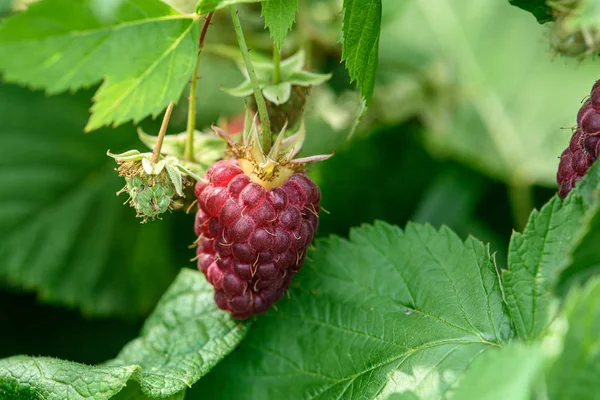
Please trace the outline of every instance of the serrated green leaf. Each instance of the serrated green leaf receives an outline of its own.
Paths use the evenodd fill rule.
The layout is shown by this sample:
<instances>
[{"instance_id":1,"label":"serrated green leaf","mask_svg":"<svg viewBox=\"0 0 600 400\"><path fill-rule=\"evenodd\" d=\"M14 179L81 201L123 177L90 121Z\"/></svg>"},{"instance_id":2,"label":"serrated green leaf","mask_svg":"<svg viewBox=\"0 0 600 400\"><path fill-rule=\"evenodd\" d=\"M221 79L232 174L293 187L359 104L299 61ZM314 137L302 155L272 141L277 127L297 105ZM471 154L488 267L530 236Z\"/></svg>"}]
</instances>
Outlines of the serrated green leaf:
<instances>
[{"instance_id":1,"label":"serrated green leaf","mask_svg":"<svg viewBox=\"0 0 600 400\"><path fill-rule=\"evenodd\" d=\"M149 115L157 116L171 101L178 100L192 72L197 45L198 25L193 16L179 14L167 5L158 0L123 0L109 17L97 11L98 1L48 0L31 5L25 12L6 19L0 27L0 68L5 80L44 89L51 94L87 87L104 80L103 84L94 96L95 104L91 107L92 115L85 130L93 130L108 124L118 125L131 120L137 122Z\"/></svg>"},{"instance_id":2,"label":"serrated green leaf","mask_svg":"<svg viewBox=\"0 0 600 400\"><path fill-rule=\"evenodd\" d=\"M569 252L574 245L585 212L581 198L572 194L563 202L557 195L539 211L533 211L523 233L514 232L509 245L508 270L502 270L502 280L508 308L518 336L525 340L533 340L541 334L555 316L558 300L550 293L561 270L568 263Z\"/></svg>"},{"instance_id":3,"label":"serrated green leaf","mask_svg":"<svg viewBox=\"0 0 600 400\"><path fill-rule=\"evenodd\" d=\"M125 199L114 194L126 184L114 170L117 163L106 155L106 148L125 150L137 145L133 127L101 131L88 135L83 134L90 92L73 97L67 96L48 97L9 85L0 85L0 134L2 141L0 148L0 243L0 280L14 286L37 291L42 301L81 308L86 314L134 316L149 312L177 272L170 238L175 228L170 220L142 225L135 218L135 212L122 204Z\"/></svg>"},{"instance_id":4,"label":"serrated green leaf","mask_svg":"<svg viewBox=\"0 0 600 400\"><path fill-rule=\"evenodd\" d=\"M122 367L96 367L44 357L34 358L23 356L16 356L0 360L0 394L4 394L3 398L45 399L102 400L110 399L124 387L126 383L138 368L134 366Z\"/></svg>"},{"instance_id":5,"label":"serrated green leaf","mask_svg":"<svg viewBox=\"0 0 600 400\"><path fill-rule=\"evenodd\" d=\"M191 386L204 375L238 344L246 334L249 325L235 321L225 312L218 309L213 300L213 290L200 272L187 269L183 269L175 281L164 295L153 313L147 320L138 338L126 345L118 356L106 364L113 366L139 365L142 369L138 380L143 391L151 397L165 397Z\"/></svg>"},{"instance_id":6,"label":"serrated green leaf","mask_svg":"<svg viewBox=\"0 0 600 400\"><path fill-rule=\"evenodd\" d=\"M576 247L573 251L571 259L568 266L562 272L559 281L560 292L566 292L569 286L576 282L584 281L600 272L600 253L598 250L598 243L600 243L600 210L594 210L596 211L587 216L582 225L588 228L586 233L585 233Z\"/></svg>"},{"instance_id":7,"label":"serrated green leaf","mask_svg":"<svg viewBox=\"0 0 600 400\"><path fill-rule=\"evenodd\" d=\"M547 0L509 0L510 4L532 13L540 24L551 21L552 19L552 9L547 4Z\"/></svg>"},{"instance_id":8,"label":"serrated green leaf","mask_svg":"<svg viewBox=\"0 0 600 400\"><path fill-rule=\"evenodd\" d=\"M596 266L600 259L597 255L597 241L599 224L597 191L600 186L600 164L597 163L590 168L589 172L563 202L557 195L538 211L533 212L523 233L513 233L509 247L508 270L502 271L502 280L507 304L513 323L520 338L530 340L537 338L545 329L556 315L559 300L555 287L559 282L559 276L572 274L581 269L588 269Z\"/></svg>"},{"instance_id":9,"label":"serrated green leaf","mask_svg":"<svg viewBox=\"0 0 600 400\"><path fill-rule=\"evenodd\" d=\"M385 15L393 21L382 28L380 64L373 108L383 107L393 119L397 109L404 110L407 104L421 103L417 114L425 126L424 134L428 148L439 157L454 158L483 172L511 184L525 186L531 184L556 187L556 173L560 154L567 147L582 99L589 94L591 86L598 77L598 67L595 62L568 60L555 61L547 48L548 32L532 21L531 16L512 6L506 1L488 2L485 6L473 7L472 3L459 0L413 1L394 18L387 12L397 0L384 0ZM548 82L567 82L569 85L553 85ZM417 95L413 89L415 84L421 88ZM400 118L407 119L406 113L399 112ZM498 51L500 37L503 51ZM506 21L510 21L510 30L506 29ZM514 63L517 58L523 63Z\"/></svg>"},{"instance_id":10,"label":"serrated green leaf","mask_svg":"<svg viewBox=\"0 0 600 400\"><path fill-rule=\"evenodd\" d=\"M236 347L247 332L248 325L237 322L215 305L213 298L213 290L200 272L184 268L164 295L142 329L140 336L126 345L118 356L104 365L93 367L71 362L45 358L18 356L0 360L0 393L15 398L53 399L100 400L110 399L127 384L126 393L119 397L124 399L161 398L181 399L181 393L203 376L219 361Z\"/></svg>"},{"instance_id":11,"label":"serrated green leaf","mask_svg":"<svg viewBox=\"0 0 600 400\"><path fill-rule=\"evenodd\" d=\"M549 374L547 381L550 398L558 400L585 399L599 399L600 383L597 378L600 374L600 328L600 280L596 278L586 284L584 288L572 292L565 307L569 328L564 343L564 349L562 354L557 360Z\"/></svg>"},{"instance_id":12,"label":"serrated green leaf","mask_svg":"<svg viewBox=\"0 0 600 400\"><path fill-rule=\"evenodd\" d=\"M468 365L481 353L506 341L510 334L508 317L504 310L495 264L486 246L472 238L462 241L446 227L438 231L428 226L408 225L405 231L382 222L351 231L350 242L336 237L321 241L310 257L314 258L298 276L289 300L280 301L275 309L259 319L238 351L216 367L208 378L200 381L197 392L210 399L327 398L386 398L390 393L410 390L427 399L438 398L459 379ZM236 381L235 385L222 384Z\"/></svg>"},{"instance_id":13,"label":"serrated green leaf","mask_svg":"<svg viewBox=\"0 0 600 400\"><path fill-rule=\"evenodd\" d=\"M585 211L580 197L571 195L563 202L557 195L539 211L533 211L523 233L513 232L508 251L508 270L502 271L502 280L508 308L517 333L521 339L528 340L536 339L550 323L556 314L558 299L551 294L558 275L568 262L569 252L573 248Z\"/></svg>"},{"instance_id":14,"label":"serrated green leaf","mask_svg":"<svg viewBox=\"0 0 600 400\"><path fill-rule=\"evenodd\" d=\"M457 389L451 398L455 400L507 400L529 400L542 366L543 354L538 345L525 345L515 341L500 349L492 349L476 359L466 372L464 379L460 381Z\"/></svg>"},{"instance_id":15,"label":"serrated green leaf","mask_svg":"<svg viewBox=\"0 0 600 400\"><path fill-rule=\"evenodd\" d=\"M288 32L292 27L298 10L298 0L264 0L262 4L262 12L265 22L265 27L268 27L277 49L281 49Z\"/></svg>"},{"instance_id":16,"label":"serrated green leaf","mask_svg":"<svg viewBox=\"0 0 600 400\"><path fill-rule=\"evenodd\" d=\"M345 63L352 81L356 81L362 96L368 105L372 97L375 83L375 76L377 68L382 11L381 0L344 0L343 10L342 45L342 58Z\"/></svg>"},{"instance_id":17,"label":"serrated green leaf","mask_svg":"<svg viewBox=\"0 0 600 400\"><path fill-rule=\"evenodd\" d=\"M220 9L228 6L242 3L246 3L259 2L264 0L199 0L196 6L196 13L200 15L206 14Z\"/></svg>"}]
</instances>

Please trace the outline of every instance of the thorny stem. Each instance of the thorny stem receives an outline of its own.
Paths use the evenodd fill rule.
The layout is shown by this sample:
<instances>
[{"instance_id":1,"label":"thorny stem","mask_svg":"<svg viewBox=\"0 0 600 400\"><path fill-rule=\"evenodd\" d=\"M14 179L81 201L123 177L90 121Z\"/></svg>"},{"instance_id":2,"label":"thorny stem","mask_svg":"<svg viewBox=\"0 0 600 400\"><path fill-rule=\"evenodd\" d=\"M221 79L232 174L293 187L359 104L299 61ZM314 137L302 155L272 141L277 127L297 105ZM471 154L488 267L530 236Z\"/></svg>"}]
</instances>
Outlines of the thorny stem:
<instances>
[{"instance_id":1,"label":"thorny stem","mask_svg":"<svg viewBox=\"0 0 600 400\"><path fill-rule=\"evenodd\" d=\"M165 112L159 133L157 141L154 147L151 160L154 163L158 163L162 146L166 132L171 115L175 102L171 101L168 106Z\"/></svg>"},{"instance_id":2,"label":"thorny stem","mask_svg":"<svg viewBox=\"0 0 600 400\"><path fill-rule=\"evenodd\" d=\"M246 43L242 29L237 9L233 5L229 7L239 47L242 54L249 78L250 79L257 106L262 128L261 137L261 146L264 152L268 152L271 147L271 130L269 117L265 101L252 64L249 54L249 50Z\"/></svg>"},{"instance_id":3,"label":"thorny stem","mask_svg":"<svg viewBox=\"0 0 600 400\"><path fill-rule=\"evenodd\" d=\"M281 61L281 54L275 43L274 42L273 49L273 63L274 67L273 72L273 84L279 84L281 81L281 69L280 65Z\"/></svg>"},{"instance_id":4,"label":"thorny stem","mask_svg":"<svg viewBox=\"0 0 600 400\"><path fill-rule=\"evenodd\" d=\"M209 13L206 17L201 32L198 44L198 51L195 65L191 81L188 113L187 130L187 139L184 154L185 161L194 161L194 141L196 122L196 92L198 76L198 70L200 63L200 55L204 46L205 37L213 15L213 13Z\"/></svg>"}]
</instances>

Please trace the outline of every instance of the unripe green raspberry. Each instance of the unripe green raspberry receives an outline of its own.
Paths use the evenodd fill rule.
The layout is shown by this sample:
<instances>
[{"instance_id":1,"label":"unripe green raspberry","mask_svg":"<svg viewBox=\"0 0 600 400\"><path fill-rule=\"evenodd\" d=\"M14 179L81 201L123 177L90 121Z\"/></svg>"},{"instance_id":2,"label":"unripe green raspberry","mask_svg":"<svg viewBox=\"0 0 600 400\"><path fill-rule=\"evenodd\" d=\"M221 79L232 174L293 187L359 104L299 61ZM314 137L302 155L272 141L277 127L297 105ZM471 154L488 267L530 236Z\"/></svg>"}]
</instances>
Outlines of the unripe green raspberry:
<instances>
[{"instance_id":1,"label":"unripe green raspberry","mask_svg":"<svg viewBox=\"0 0 600 400\"><path fill-rule=\"evenodd\" d=\"M145 179L137 176L132 179L132 189L127 191L131 198L132 205L136 210L139 215L152 219L169 210L175 193L172 185L168 180L166 176L162 177L162 173L157 176L146 176Z\"/></svg>"}]
</instances>

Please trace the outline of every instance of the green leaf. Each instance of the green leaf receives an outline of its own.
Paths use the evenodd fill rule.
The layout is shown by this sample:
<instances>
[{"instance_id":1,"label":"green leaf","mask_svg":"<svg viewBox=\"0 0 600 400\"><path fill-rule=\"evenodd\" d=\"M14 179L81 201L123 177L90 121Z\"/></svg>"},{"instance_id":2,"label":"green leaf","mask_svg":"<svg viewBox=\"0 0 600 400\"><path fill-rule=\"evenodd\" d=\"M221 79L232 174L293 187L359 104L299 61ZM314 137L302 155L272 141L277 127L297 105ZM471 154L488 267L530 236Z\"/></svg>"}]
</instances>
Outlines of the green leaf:
<instances>
[{"instance_id":1,"label":"green leaf","mask_svg":"<svg viewBox=\"0 0 600 400\"><path fill-rule=\"evenodd\" d=\"M116 163L105 154L108 148L126 150L138 144L132 127L101 131L88 135L83 134L88 106L89 92L74 96L45 97L41 92L34 93L9 85L0 85L0 130L2 138L0 149L0 210L0 280L14 286L37 291L43 301L81 308L86 314L134 316L149 312L177 272L171 237L177 230L169 217L164 221L140 225L133 210L123 205L125 198L114 195L125 183L114 170Z\"/></svg>"},{"instance_id":2,"label":"green leaf","mask_svg":"<svg viewBox=\"0 0 600 400\"><path fill-rule=\"evenodd\" d=\"M31 5L25 12L6 19L0 27L0 69L6 81L19 83L34 88L42 88L51 94L87 87L104 80L103 84L94 96L95 103L91 109L92 115L86 127L88 131L110 124L117 125L131 120L137 122L149 115L156 116L172 101L178 100L192 72L197 45L198 25L193 16L179 14L167 5L158 0L123 0L114 8L99 6L100 2L93 0L72 1L68 0L47 0Z\"/></svg>"},{"instance_id":3,"label":"green leaf","mask_svg":"<svg viewBox=\"0 0 600 400\"><path fill-rule=\"evenodd\" d=\"M591 276L598 274L600 271L600 253L598 250L598 243L600 243L600 211L596 209L595 212L588 215L582 225L587 227L587 231L583 236L581 240L573 251L571 259L568 266L562 271L559 282L561 292L565 292L569 286L576 282L587 279Z\"/></svg>"},{"instance_id":4,"label":"green leaf","mask_svg":"<svg viewBox=\"0 0 600 400\"><path fill-rule=\"evenodd\" d=\"M250 3L264 1L262 0L199 0L196 6L196 13L200 15L206 14L220 9L228 6L243 3Z\"/></svg>"},{"instance_id":5,"label":"green leaf","mask_svg":"<svg viewBox=\"0 0 600 400\"><path fill-rule=\"evenodd\" d=\"M536 18L540 24L547 22L552 20L552 11L551 7L547 5L547 0L509 0L512 5L520 8L527 11L531 12Z\"/></svg>"},{"instance_id":6,"label":"green leaf","mask_svg":"<svg viewBox=\"0 0 600 400\"><path fill-rule=\"evenodd\" d=\"M555 316L558 301L551 293L559 274L568 261L569 253L573 246L580 228L585 211L580 197L572 194L563 202L557 195L539 211L535 210L530 216L528 223L523 233L514 232L509 245L508 270L502 270L502 279L507 305L518 336L525 340L533 340L541 334Z\"/></svg>"},{"instance_id":7,"label":"green leaf","mask_svg":"<svg viewBox=\"0 0 600 400\"><path fill-rule=\"evenodd\" d=\"M553 197L540 211L533 212L523 233L514 233L509 246L508 269L501 272L506 301L513 323L520 338L530 340L537 338L555 317L559 299L555 287L559 283L561 274L571 275L579 271L595 267L600 260L597 254L597 239L600 226L598 213L600 205L597 200L597 191L600 186L600 164L596 163L590 169L582 181L577 184L575 188L563 202L558 196Z\"/></svg>"},{"instance_id":8,"label":"green leaf","mask_svg":"<svg viewBox=\"0 0 600 400\"><path fill-rule=\"evenodd\" d=\"M456 159L496 178L515 186L541 185L555 188L558 157L567 146L571 135L570 129L575 123L577 112L598 76L598 65L594 62L580 62L573 60L555 61L547 48L548 32L532 21L531 16L503 1L488 2L485 7L473 7L471 3L454 0L412 1L395 18L387 12L397 0L385 0L386 18L393 20L382 29L378 84L372 109L384 107L391 118L387 123L395 123L394 116L405 119L407 114L393 112L406 109L406 104L422 103L416 113L425 126L424 133L427 146L438 157ZM567 82L569 85L553 85L548 82ZM414 85L420 87L419 93L415 94ZM510 21L510 31L506 29L506 21ZM523 61L515 64L515 58Z\"/></svg>"},{"instance_id":9,"label":"green leaf","mask_svg":"<svg viewBox=\"0 0 600 400\"><path fill-rule=\"evenodd\" d=\"M600 281L596 277L583 288L572 292L565 306L565 310L569 328L564 343L564 349L562 355L557 360L549 374L547 381L550 398L558 400L566 399L599 399L600 384L597 378L600 373L600 327Z\"/></svg>"},{"instance_id":10,"label":"green leaf","mask_svg":"<svg viewBox=\"0 0 600 400\"><path fill-rule=\"evenodd\" d=\"M265 22L265 27L268 27L277 49L281 49L288 32L292 27L298 10L298 0L265 0L262 4L262 12Z\"/></svg>"},{"instance_id":11,"label":"green leaf","mask_svg":"<svg viewBox=\"0 0 600 400\"><path fill-rule=\"evenodd\" d=\"M116 358L106 364L113 366L139 365L142 369L138 380L143 391L151 397L165 397L189 387L204 375L238 344L246 334L248 326L235 321L226 313L217 308L213 299L213 289L200 272L187 269L183 269L175 281L164 295L153 313L147 320L138 338L127 344Z\"/></svg>"},{"instance_id":12,"label":"green leaf","mask_svg":"<svg viewBox=\"0 0 600 400\"><path fill-rule=\"evenodd\" d=\"M474 399L481 400L529 400L544 360L542 352L538 346L528 346L515 341L500 349L492 349L478 357L469 368L452 397L453 400L470 400Z\"/></svg>"},{"instance_id":13,"label":"green leaf","mask_svg":"<svg viewBox=\"0 0 600 400\"><path fill-rule=\"evenodd\" d=\"M315 260L305 265L291 291L291 299L280 301L275 309L259 319L239 350L214 369L209 377L200 381L198 391L206 398L217 399L318 398L385 398L390 393L410 390L426 398L435 398L445 392L459 379L469 364L481 353L506 341L510 334L508 317L505 313L494 260L486 246L471 237L464 242L445 227L438 231L428 226L410 225L404 230L382 223L351 230L349 241L335 237L318 242L317 249L309 256ZM230 386L223 382L237 382Z\"/></svg>"},{"instance_id":14,"label":"green leaf","mask_svg":"<svg viewBox=\"0 0 600 400\"><path fill-rule=\"evenodd\" d=\"M375 83L375 76L377 68L382 12L381 0L344 0L343 10L342 45L342 58L350 75L351 81L356 81L362 96L368 105L372 97Z\"/></svg>"},{"instance_id":15,"label":"green leaf","mask_svg":"<svg viewBox=\"0 0 600 400\"><path fill-rule=\"evenodd\" d=\"M134 381L130 381L124 389L111 399L114 400L152 400L152 398L145 395L142 391L139 385ZM186 396L186 389L174 395L164 398L166 400L184 400Z\"/></svg>"},{"instance_id":16,"label":"green leaf","mask_svg":"<svg viewBox=\"0 0 600 400\"><path fill-rule=\"evenodd\" d=\"M86 399L103 400L111 398L122 389L133 374L137 370L137 366L119 367L95 367L44 357L33 358L24 356L16 356L0 360L0 393L5 398L44 399L68 399L81 400Z\"/></svg>"},{"instance_id":17,"label":"green leaf","mask_svg":"<svg viewBox=\"0 0 600 400\"><path fill-rule=\"evenodd\" d=\"M118 357L102 366L93 367L71 362L52 359L18 356L0 360L0 394L16 397L43 399L90 399L97 400L110 399L127 384L126 393L118 397L131 399L144 398L141 394L153 398L182 399L180 392L193 384L210 370L214 365L235 348L247 332L248 325L234 321L228 314L218 309L213 300L213 290L200 272L184 269L161 299L155 310L146 322L139 337L125 346ZM133 381L139 384L138 389Z\"/></svg>"}]
</instances>

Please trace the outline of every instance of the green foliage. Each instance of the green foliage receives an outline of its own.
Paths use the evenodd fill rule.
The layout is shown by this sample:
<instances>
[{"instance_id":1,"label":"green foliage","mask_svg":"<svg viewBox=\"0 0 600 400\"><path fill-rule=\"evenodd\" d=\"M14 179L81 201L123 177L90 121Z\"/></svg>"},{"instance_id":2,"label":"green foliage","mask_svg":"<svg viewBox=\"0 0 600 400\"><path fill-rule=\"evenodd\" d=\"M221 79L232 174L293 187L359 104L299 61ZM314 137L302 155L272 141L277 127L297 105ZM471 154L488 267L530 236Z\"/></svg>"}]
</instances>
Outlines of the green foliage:
<instances>
[{"instance_id":1,"label":"green foliage","mask_svg":"<svg viewBox=\"0 0 600 400\"><path fill-rule=\"evenodd\" d=\"M273 84L274 64L260 59L262 53L281 48L296 17L298 0L269 0L239 7L262 93L276 106L288 100L293 88L329 82L314 89L307 104L305 156L339 150L334 158L310 172L322 188L323 204L333 215L321 214L320 233L346 233L348 226L383 217L403 226L408 219L426 224L409 223L404 230L383 221L353 229L348 240L337 237L319 239L287 297L253 323L235 321L215 306L212 289L200 272L184 269L163 296L136 339L106 348L122 349L117 356L96 367L74 351L76 362L58 360L54 351L13 351L6 331L19 330L7 311L0 318L10 328L0 332L0 350L12 357L0 360L0 398L15 399L214 399L327 398L350 399L467 399L594 398L598 393L600 310L600 281L593 277L600 269L600 164L595 165L564 202L556 196L531 215L525 230L511 236L506 269L502 269L510 227L505 186L454 162L436 160L426 153L459 160L514 188L554 184L557 157L570 135L558 129L574 122L576 109L596 76L596 65L553 63L540 45L541 31L531 18L505 1L478 6L459 0L401 2L394 0L346 0L343 5L342 58L360 93L352 92L332 34L332 5L319 0L306 0L302 19L285 44L302 50L281 63L281 83ZM105 150L126 150L140 145L131 126L83 135L90 93L49 98L5 83L0 89L0 280L15 288L35 289L42 300L80 308L87 315L139 316L151 309L180 266L192 256L193 215L167 215L165 221L139 225L114 194L123 184ZM184 91L197 51L200 16L180 13L157 0L80 1L47 0L4 20L0 28L0 71L5 80L56 93L100 84L88 130L155 115ZM242 102L214 91L240 79L229 56L233 36L227 15L216 13L202 58L197 89L199 122L235 129L239 122L225 119L242 111ZM200 173L222 154L224 144L191 128ZM259 0L168 0L180 9L205 14L227 6ZM372 112L351 144L343 144L361 96ZM182 158L188 138L186 133L166 136L161 154ZM185 100L173 112L172 132L183 131ZM143 121L149 134L140 133L141 142L153 148L157 123ZM229 93L246 98L253 92L248 79ZM543 3L512 1L542 17ZM34 324L36 316L23 311L16 301L13 312ZM491 247L482 243L467 232L493 241ZM425 146L410 134L425 132ZM552 194L537 190L537 201ZM175 178L174 189L182 192L181 181ZM593 20L591 11L577 23ZM11 356L23 352L43 357Z\"/></svg>"},{"instance_id":2,"label":"green foliage","mask_svg":"<svg viewBox=\"0 0 600 400\"><path fill-rule=\"evenodd\" d=\"M599 186L600 164L596 164L563 202L556 196L539 211L533 211L523 234L513 233L509 247L508 270L502 271L502 279L507 305L517 333L521 339L532 340L541 335L555 316L559 300L554 289L559 282L559 276L566 269L585 269L588 261L598 260L597 256L582 259L580 253L585 253L591 244L597 235L598 204L594 202L594 194Z\"/></svg>"},{"instance_id":3,"label":"green foliage","mask_svg":"<svg viewBox=\"0 0 600 400\"><path fill-rule=\"evenodd\" d=\"M91 0L73 2L69 0L47 0L32 5L27 11L7 19L0 27L0 68L5 80L43 89L52 94L94 85L104 79L104 83L94 96L95 103L86 130L93 130L108 124L117 125L131 120L137 122L149 115L155 116L163 110L169 102L178 100L186 84L184 77L191 76L198 36L198 25L194 17L180 14L159 0L122 0L113 7Z\"/></svg>"},{"instance_id":4,"label":"green foliage","mask_svg":"<svg viewBox=\"0 0 600 400\"><path fill-rule=\"evenodd\" d=\"M557 360L549 374L548 381L550 398L558 400L577 399L598 399L600 394L600 385L597 378L600 373L600 327L600 281L596 277L583 288L574 291L569 297L565 310L569 328L568 332L564 341L564 350L562 354Z\"/></svg>"},{"instance_id":5,"label":"green foliage","mask_svg":"<svg viewBox=\"0 0 600 400\"><path fill-rule=\"evenodd\" d=\"M512 319L519 337L526 340L535 338L542 333L555 315L557 299L549 293L556 282L556 278L565 265L577 233L581 226L584 210L581 199L572 194L564 203L556 196L539 211L533 212L523 233L513 233L509 247L508 270L503 271L502 277L506 300Z\"/></svg>"},{"instance_id":6,"label":"green foliage","mask_svg":"<svg viewBox=\"0 0 600 400\"><path fill-rule=\"evenodd\" d=\"M343 10L342 45L343 50L342 58L345 62L352 81L356 81L362 96L368 106L372 97L375 83L375 76L378 63L380 30L382 14L382 7L381 0L344 0Z\"/></svg>"},{"instance_id":7,"label":"green foliage","mask_svg":"<svg viewBox=\"0 0 600 400\"><path fill-rule=\"evenodd\" d=\"M596 274L600 268L600 254L597 247L600 242L600 212L596 211L589 214L583 224L587 228L587 232L583 235L573 252L572 259L568 266L562 271L559 284L564 292L574 282L586 279Z\"/></svg>"},{"instance_id":8,"label":"green foliage","mask_svg":"<svg viewBox=\"0 0 600 400\"><path fill-rule=\"evenodd\" d=\"M223 8L228 6L242 3L246 3L259 2L264 0L199 0L196 6L196 13L201 15L209 13Z\"/></svg>"},{"instance_id":9,"label":"green foliage","mask_svg":"<svg viewBox=\"0 0 600 400\"><path fill-rule=\"evenodd\" d=\"M328 398L372 398L400 390L411 390L431 398L447 391L460 377L468 365L481 353L506 341L510 334L508 317L504 310L495 264L486 246L471 237L464 242L447 229L435 230L429 226L409 225L405 231L383 223L352 230L349 241L337 238L320 242L311 256L315 258L299 276L297 288L291 291L291 300L280 302L278 311L272 311L257 322L239 351L220 364L209 378L200 382L199 391L210 398L248 399L317 397ZM234 380L237 385L221 385Z\"/></svg>"},{"instance_id":10,"label":"green foliage","mask_svg":"<svg viewBox=\"0 0 600 400\"><path fill-rule=\"evenodd\" d=\"M72 362L40 357L34 358L23 356L16 356L0 361L0 393L11 398L38 399L72 399L81 400L88 399L101 400L110 399L123 388L137 368L136 366L120 367L95 367L78 364Z\"/></svg>"},{"instance_id":11,"label":"green foliage","mask_svg":"<svg viewBox=\"0 0 600 400\"><path fill-rule=\"evenodd\" d=\"M552 16L551 7L547 5L547 0L509 0L511 4L524 10L531 12L541 24L552 20Z\"/></svg>"},{"instance_id":12,"label":"green foliage","mask_svg":"<svg viewBox=\"0 0 600 400\"><path fill-rule=\"evenodd\" d=\"M408 117L401 112L409 106L424 123L424 132L427 146L438 157L455 159L509 184L518 186L537 185L555 187L558 156L566 148L571 132L568 128L574 126L577 111L598 75L598 66L593 62L577 62L573 60L554 60L546 45L548 33L531 21L532 17L503 1L490 2L487 7L472 7L471 3L453 0L412 1L394 16L385 14L391 22L382 27L377 89L371 109L385 109L390 123ZM388 11L397 0L384 0L384 7ZM510 30L506 29L506 21L510 21Z\"/></svg>"},{"instance_id":13,"label":"green foliage","mask_svg":"<svg viewBox=\"0 0 600 400\"><path fill-rule=\"evenodd\" d=\"M519 343L512 343L500 349L491 349L476 359L467 371L457 390L452 396L452 400L503 400L507 399L516 400L530 400L534 385L542 368L543 355L539 346L526 346Z\"/></svg>"},{"instance_id":14,"label":"green foliage","mask_svg":"<svg viewBox=\"0 0 600 400\"><path fill-rule=\"evenodd\" d=\"M266 27L268 27L277 49L281 49L285 38L288 32L292 27L295 20L298 9L298 0L267 0L262 2L262 14L264 18Z\"/></svg>"},{"instance_id":15,"label":"green foliage","mask_svg":"<svg viewBox=\"0 0 600 400\"><path fill-rule=\"evenodd\" d=\"M123 206L115 194L123 185L123 180L116 175L114 161L106 156L106 148L128 149L137 143L133 128L100 131L87 136L82 133L87 113L86 93L76 97L46 97L41 93L31 93L11 85L1 85L0 90L0 130L3 134L0 149L0 181L3 189L0 193L0 249L0 278L15 286L36 290L44 301L82 308L88 314L113 315L138 315L149 311L176 274L175 260L169 238L173 233L171 220L143 225L134 219L135 212Z\"/></svg>"},{"instance_id":16,"label":"green foliage","mask_svg":"<svg viewBox=\"0 0 600 400\"><path fill-rule=\"evenodd\" d=\"M139 337L126 345L118 356L104 365L95 367L47 358L35 358L20 356L0 360L0 392L17 398L54 399L86 399L101 400L113 398L131 379L138 383L144 395L154 398L180 399L182 395L172 397L189 387L204 375L239 343L246 333L248 325L234 322L228 315L217 308L213 300L212 288L199 272L183 269L179 275L158 304L155 310L146 322ZM128 395L121 398L144 398L134 386L127 389Z\"/></svg>"}]
</instances>

